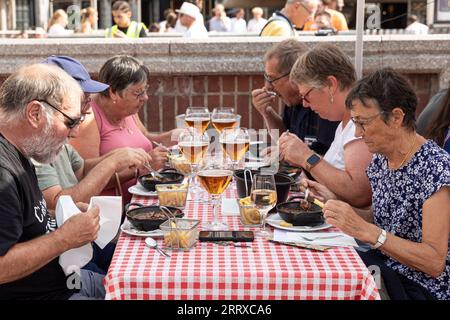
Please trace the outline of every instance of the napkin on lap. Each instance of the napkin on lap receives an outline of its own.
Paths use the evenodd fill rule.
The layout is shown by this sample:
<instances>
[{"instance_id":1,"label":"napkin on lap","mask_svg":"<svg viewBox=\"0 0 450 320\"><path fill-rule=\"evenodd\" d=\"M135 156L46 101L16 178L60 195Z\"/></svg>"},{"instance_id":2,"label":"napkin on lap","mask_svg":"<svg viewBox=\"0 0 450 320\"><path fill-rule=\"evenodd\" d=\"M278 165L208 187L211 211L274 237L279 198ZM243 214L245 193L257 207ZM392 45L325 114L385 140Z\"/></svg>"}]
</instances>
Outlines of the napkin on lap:
<instances>
[{"instance_id":1,"label":"napkin on lap","mask_svg":"<svg viewBox=\"0 0 450 320\"><path fill-rule=\"evenodd\" d=\"M94 205L98 206L100 211L100 227L97 238L95 241L98 246L102 249L115 237L119 229L122 210L122 203L121 197L103 196L96 197L92 197L89 205L89 209ZM66 251L59 257L59 262L67 276L74 271L76 271L84 266L92 259L93 253L92 245L89 243L86 245ZM80 210L78 209L70 196L61 196L58 201L56 208L56 219L59 228L67 219L76 214L80 214Z\"/></svg>"},{"instance_id":2,"label":"napkin on lap","mask_svg":"<svg viewBox=\"0 0 450 320\"><path fill-rule=\"evenodd\" d=\"M89 243L83 246L69 250L61 254L59 258L59 263L66 275L68 275L74 272L78 272L84 266L92 259L93 253L92 245ZM56 207L56 212L55 212L58 228L68 219L72 216L76 214L80 213L80 209L78 209L70 196L65 195L59 197Z\"/></svg>"}]
</instances>

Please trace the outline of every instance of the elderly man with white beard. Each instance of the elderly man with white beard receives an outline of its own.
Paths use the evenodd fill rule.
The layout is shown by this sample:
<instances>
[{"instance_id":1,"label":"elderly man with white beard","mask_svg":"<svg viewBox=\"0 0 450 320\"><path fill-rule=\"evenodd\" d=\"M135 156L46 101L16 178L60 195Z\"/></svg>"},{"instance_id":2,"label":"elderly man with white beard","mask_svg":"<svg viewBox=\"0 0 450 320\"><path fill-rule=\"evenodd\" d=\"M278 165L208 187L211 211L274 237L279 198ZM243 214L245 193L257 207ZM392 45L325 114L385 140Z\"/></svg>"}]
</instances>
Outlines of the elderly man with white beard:
<instances>
[{"instance_id":1,"label":"elderly man with white beard","mask_svg":"<svg viewBox=\"0 0 450 320\"><path fill-rule=\"evenodd\" d=\"M58 257L64 252L91 242L96 239L99 228L99 209L95 207L69 219L53 233L47 230L47 210L45 201L39 188L31 158L43 163L49 163L53 161L68 138L77 134L79 124L82 120L80 109L83 93L78 83L58 67L39 64L21 68L4 82L0 89L0 299L71 299L104 298L103 276L89 271L81 270L81 291L69 289L66 277L58 261Z\"/></svg>"}]
</instances>

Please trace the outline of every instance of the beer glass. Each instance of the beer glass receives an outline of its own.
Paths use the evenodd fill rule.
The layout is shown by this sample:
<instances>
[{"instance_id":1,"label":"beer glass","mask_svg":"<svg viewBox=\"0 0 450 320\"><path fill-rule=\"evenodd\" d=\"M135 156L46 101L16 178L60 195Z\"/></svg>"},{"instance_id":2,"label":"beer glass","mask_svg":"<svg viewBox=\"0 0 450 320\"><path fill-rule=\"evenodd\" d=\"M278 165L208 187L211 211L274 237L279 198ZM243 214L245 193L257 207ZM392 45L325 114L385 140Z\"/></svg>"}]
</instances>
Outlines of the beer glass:
<instances>
[{"instance_id":1,"label":"beer glass","mask_svg":"<svg viewBox=\"0 0 450 320\"><path fill-rule=\"evenodd\" d=\"M205 132L210 122L211 118L210 113L207 107L188 107L186 110L185 117L184 119L186 124L190 127L194 127L203 133Z\"/></svg>"}]
</instances>

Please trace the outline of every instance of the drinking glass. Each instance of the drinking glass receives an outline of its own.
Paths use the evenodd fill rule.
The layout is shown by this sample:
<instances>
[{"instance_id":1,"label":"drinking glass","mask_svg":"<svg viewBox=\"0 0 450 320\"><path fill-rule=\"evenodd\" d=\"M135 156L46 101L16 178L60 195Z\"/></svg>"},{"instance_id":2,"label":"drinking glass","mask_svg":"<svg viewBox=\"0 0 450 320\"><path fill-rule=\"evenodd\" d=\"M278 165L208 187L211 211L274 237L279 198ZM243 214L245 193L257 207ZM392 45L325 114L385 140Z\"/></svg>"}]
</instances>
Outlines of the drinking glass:
<instances>
[{"instance_id":1,"label":"drinking glass","mask_svg":"<svg viewBox=\"0 0 450 320\"><path fill-rule=\"evenodd\" d=\"M234 108L228 107L217 107L219 108L214 108L211 116L211 120L213 125L220 135L224 128L232 128L237 126L238 122L238 117L234 112Z\"/></svg>"},{"instance_id":2,"label":"drinking glass","mask_svg":"<svg viewBox=\"0 0 450 320\"><path fill-rule=\"evenodd\" d=\"M190 181L191 191L194 195L194 200L198 200L200 194L202 190L196 182L195 184L195 177L199 169L199 165L205 154L208 148L209 144L209 140L208 136L204 133L202 133L197 129L193 127L188 127L183 130L180 135L178 141L178 145L180 149L184 156L190 164L191 168Z\"/></svg>"},{"instance_id":3,"label":"drinking glass","mask_svg":"<svg viewBox=\"0 0 450 320\"><path fill-rule=\"evenodd\" d=\"M210 194L213 207L213 221L204 223L203 228L206 230L228 230L229 226L224 222L218 220L217 207L220 202L222 194L228 186L231 180L233 173L224 162L220 163L211 159L210 161L205 161L197 176L204 189Z\"/></svg>"},{"instance_id":4,"label":"drinking glass","mask_svg":"<svg viewBox=\"0 0 450 320\"><path fill-rule=\"evenodd\" d=\"M249 148L250 141L250 137L247 128L224 128L219 138L220 143L223 150L228 156L231 160L233 169L235 169L239 162L243 157Z\"/></svg>"},{"instance_id":5,"label":"drinking glass","mask_svg":"<svg viewBox=\"0 0 450 320\"><path fill-rule=\"evenodd\" d=\"M210 122L211 118L210 112L209 111L207 107L188 107L186 110L185 117L185 121L188 127L194 127L203 133L205 132Z\"/></svg>"},{"instance_id":6,"label":"drinking glass","mask_svg":"<svg viewBox=\"0 0 450 320\"><path fill-rule=\"evenodd\" d=\"M261 230L257 234L258 236L266 238L270 236L270 234L265 228L266 217L268 212L276 205L277 199L276 186L274 176L273 174L256 174L253 178L251 193L250 197L252 202L259 211L261 215L261 219L262 225Z\"/></svg>"}]
</instances>

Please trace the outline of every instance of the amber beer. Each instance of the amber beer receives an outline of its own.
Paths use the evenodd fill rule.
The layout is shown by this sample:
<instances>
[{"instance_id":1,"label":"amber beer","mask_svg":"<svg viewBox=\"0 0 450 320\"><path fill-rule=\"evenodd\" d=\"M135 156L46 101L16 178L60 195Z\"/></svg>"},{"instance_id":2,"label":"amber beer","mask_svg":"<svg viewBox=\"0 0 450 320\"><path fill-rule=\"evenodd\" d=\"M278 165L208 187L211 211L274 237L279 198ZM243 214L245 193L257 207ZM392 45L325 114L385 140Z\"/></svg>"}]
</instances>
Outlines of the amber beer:
<instances>
[{"instance_id":1,"label":"amber beer","mask_svg":"<svg viewBox=\"0 0 450 320\"><path fill-rule=\"evenodd\" d=\"M254 204L257 209L266 211L272 209L275 205L277 201L277 196L276 191L267 189L257 189L252 191L251 196L251 200Z\"/></svg>"},{"instance_id":2,"label":"amber beer","mask_svg":"<svg viewBox=\"0 0 450 320\"><path fill-rule=\"evenodd\" d=\"M215 169L206 169L208 170L203 170L198 173L198 178L201 184L209 194L218 195L222 194L227 187L231 180L233 173L231 170Z\"/></svg>"},{"instance_id":3,"label":"amber beer","mask_svg":"<svg viewBox=\"0 0 450 320\"><path fill-rule=\"evenodd\" d=\"M216 130L220 133L226 128L232 128L237 126L237 118L233 117L234 118L227 118L217 119L213 119L212 123Z\"/></svg>"},{"instance_id":4,"label":"amber beer","mask_svg":"<svg viewBox=\"0 0 450 320\"><path fill-rule=\"evenodd\" d=\"M222 141L221 144L223 149L233 161L239 161L244 155L249 148L249 141L247 140L238 140L240 139L233 141Z\"/></svg>"},{"instance_id":5,"label":"amber beer","mask_svg":"<svg viewBox=\"0 0 450 320\"><path fill-rule=\"evenodd\" d=\"M203 133L205 132L210 122L210 117L206 117L200 116L202 117L192 116L188 116L184 118L186 123L188 127L194 127L198 129Z\"/></svg>"},{"instance_id":6,"label":"amber beer","mask_svg":"<svg viewBox=\"0 0 450 320\"><path fill-rule=\"evenodd\" d=\"M183 154L188 161L192 164L198 164L203 157L208 147L208 142L199 141L195 141L189 142L190 141L186 142L181 142L180 141L179 146Z\"/></svg>"}]
</instances>

